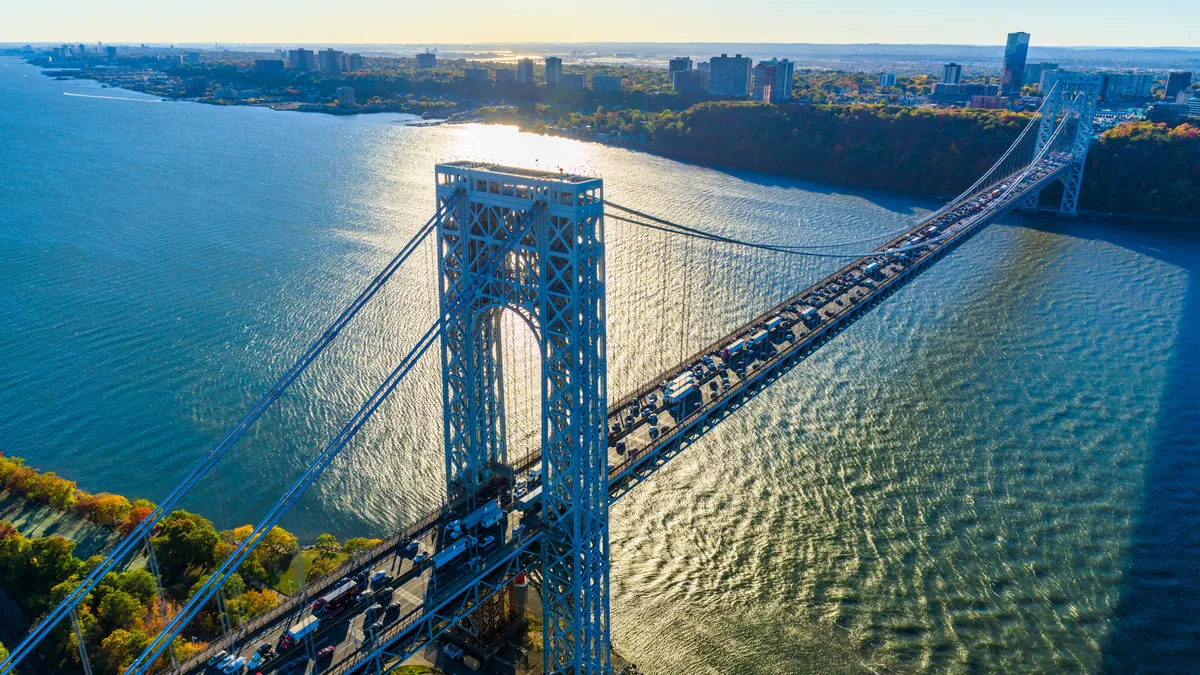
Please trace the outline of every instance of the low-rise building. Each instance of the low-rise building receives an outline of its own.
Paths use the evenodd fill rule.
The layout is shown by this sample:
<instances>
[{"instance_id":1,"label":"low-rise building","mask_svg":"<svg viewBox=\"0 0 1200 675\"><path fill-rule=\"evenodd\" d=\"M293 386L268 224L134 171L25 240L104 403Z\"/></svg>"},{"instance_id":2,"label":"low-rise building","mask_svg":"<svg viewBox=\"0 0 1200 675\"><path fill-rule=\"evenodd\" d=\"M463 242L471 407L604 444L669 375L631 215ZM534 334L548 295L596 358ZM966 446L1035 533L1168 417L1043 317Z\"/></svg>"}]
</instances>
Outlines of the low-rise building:
<instances>
[{"instance_id":1,"label":"low-rise building","mask_svg":"<svg viewBox=\"0 0 1200 675\"><path fill-rule=\"evenodd\" d=\"M581 89L586 88L586 75L583 73L563 73L560 77L560 85L564 87L575 88Z\"/></svg>"},{"instance_id":2,"label":"low-rise building","mask_svg":"<svg viewBox=\"0 0 1200 675\"><path fill-rule=\"evenodd\" d=\"M285 65L284 61L277 59L255 59L254 66L255 71L265 73L279 73L285 71Z\"/></svg>"},{"instance_id":3,"label":"low-rise building","mask_svg":"<svg viewBox=\"0 0 1200 675\"><path fill-rule=\"evenodd\" d=\"M436 53L428 51L416 55L416 60L418 68L423 69L431 69L435 67L437 58Z\"/></svg>"},{"instance_id":4,"label":"low-rise building","mask_svg":"<svg viewBox=\"0 0 1200 675\"><path fill-rule=\"evenodd\" d=\"M512 83L516 82L516 69L498 68L495 71L495 81L497 84L504 83Z\"/></svg>"},{"instance_id":5,"label":"low-rise building","mask_svg":"<svg viewBox=\"0 0 1200 675\"><path fill-rule=\"evenodd\" d=\"M879 75L879 86L884 87L895 86L897 82L897 73L884 73Z\"/></svg>"},{"instance_id":6,"label":"low-rise building","mask_svg":"<svg viewBox=\"0 0 1200 675\"><path fill-rule=\"evenodd\" d=\"M592 80L592 89L596 91L620 91L622 87L622 77L615 75L610 75L594 74Z\"/></svg>"},{"instance_id":7,"label":"low-rise building","mask_svg":"<svg viewBox=\"0 0 1200 675\"><path fill-rule=\"evenodd\" d=\"M1010 102L1010 97L994 95L974 95L970 97L970 107L974 108L991 109L1003 109L1007 108Z\"/></svg>"}]
</instances>

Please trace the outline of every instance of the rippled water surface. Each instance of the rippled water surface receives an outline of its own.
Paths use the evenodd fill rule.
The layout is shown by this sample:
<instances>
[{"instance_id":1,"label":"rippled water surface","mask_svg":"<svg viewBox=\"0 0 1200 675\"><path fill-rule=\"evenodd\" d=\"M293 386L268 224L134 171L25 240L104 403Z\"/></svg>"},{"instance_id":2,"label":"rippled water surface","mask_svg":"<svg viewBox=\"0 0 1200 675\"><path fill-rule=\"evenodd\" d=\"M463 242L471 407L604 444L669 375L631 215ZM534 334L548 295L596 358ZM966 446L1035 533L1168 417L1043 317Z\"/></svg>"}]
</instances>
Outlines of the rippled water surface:
<instances>
[{"instance_id":1,"label":"rippled water surface","mask_svg":"<svg viewBox=\"0 0 1200 675\"><path fill-rule=\"evenodd\" d=\"M1200 514L1197 454L1200 423L1200 310L1195 299L1200 238L1183 226L1013 219L990 228L866 317L621 501L612 510L613 620L616 646L650 673L990 672L1194 672L1200 670ZM598 175L611 200L759 240L845 239L893 229L935 204L754 175L733 175L632 152L488 127L406 128L400 116L335 117L165 102L88 83L53 80L14 60L0 61L0 450L79 481L81 488L160 499L432 212L435 161L481 159ZM226 527L256 518L418 337L435 312L434 253L424 248L328 354L199 487L188 505ZM675 241L611 221L608 225L609 351L613 395L721 333L819 270L812 265ZM283 524L303 535L389 532L437 503L443 495L439 363L428 357ZM526 335L513 325L506 349L514 447L538 435L527 399L537 385L521 367L533 358Z\"/></svg>"}]
</instances>

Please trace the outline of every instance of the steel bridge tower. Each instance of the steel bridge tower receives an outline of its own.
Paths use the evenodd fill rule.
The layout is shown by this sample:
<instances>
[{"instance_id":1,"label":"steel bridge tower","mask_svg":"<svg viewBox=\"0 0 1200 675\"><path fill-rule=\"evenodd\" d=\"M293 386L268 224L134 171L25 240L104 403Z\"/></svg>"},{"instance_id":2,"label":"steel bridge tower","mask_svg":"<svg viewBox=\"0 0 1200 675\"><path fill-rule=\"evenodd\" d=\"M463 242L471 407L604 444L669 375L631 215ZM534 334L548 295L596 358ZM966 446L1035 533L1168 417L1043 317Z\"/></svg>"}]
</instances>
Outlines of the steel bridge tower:
<instances>
[{"instance_id":1,"label":"steel bridge tower","mask_svg":"<svg viewBox=\"0 0 1200 675\"><path fill-rule=\"evenodd\" d=\"M448 494L471 500L507 463L499 320L504 309L512 310L527 323L541 349L543 493L541 518L548 536L541 552L544 664L546 674L605 675L610 672L606 363L603 213L603 184L598 178L456 161L435 167L439 206L460 190L466 194L438 223L440 293L443 315L461 293L477 288L461 312L449 317L442 340L445 457ZM521 237L500 267L479 285L474 284L493 253L514 236ZM532 226L521 234L516 230L532 214Z\"/></svg>"},{"instance_id":2,"label":"steel bridge tower","mask_svg":"<svg viewBox=\"0 0 1200 675\"><path fill-rule=\"evenodd\" d=\"M1037 144L1034 150L1035 157L1051 139L1057 124L1068 116L1077 116L1078 120L1070 143L1072 159L1061 179L1065 189L1059 209L1061 215L1075 216L1086 158L1092 137L1092 122L1098 97L1101 80L1100 76L1077 73L1061 72L1048 79L1047 85L1050 89L1038 130ZM1022 206L1031 209L1036 207L1038 195L1033 193Z\"/></svg>"}]
</instances>

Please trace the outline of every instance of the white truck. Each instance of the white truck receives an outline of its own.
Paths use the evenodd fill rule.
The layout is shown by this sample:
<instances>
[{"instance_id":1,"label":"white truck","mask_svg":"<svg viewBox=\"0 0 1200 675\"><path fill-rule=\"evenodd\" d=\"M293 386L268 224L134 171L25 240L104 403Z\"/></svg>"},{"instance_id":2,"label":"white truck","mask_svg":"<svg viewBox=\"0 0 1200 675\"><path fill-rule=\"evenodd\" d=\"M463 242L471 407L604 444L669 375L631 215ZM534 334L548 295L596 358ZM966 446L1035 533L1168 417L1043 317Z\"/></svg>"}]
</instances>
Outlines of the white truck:
<instances>
[{"instance_id":1,"label":"white truck","mask_svg":"<svg viewBox=\"0 0 1200 675\"><path fill-rule=\"evenodd\" d=\"M319 625L319 619L315 616L308 616L290 628L281 638L279 644L280 649L289 649L306 636L316 631Z\"/></svg>"},{"instance_id":2,"label":"white truck","mask_svg":"<svg viewBox=\"0 0 1200 675\"><path fill-rule=\"evenodd\" d=\"M485 528L495 525L503 516L503 512L498 502L498 499L492 499L462 520L462 528L469 529L479 525Z\"/></svg>"},{"instance_id":3,"label":"white truck","mask_svg":"<svg viewBox=\"0 0 1200 675\"><path fill-rule=\"evenodd\" d=\"M433 556L433 564L436 569L440 569L464 552L466 548L466 541L463 539L459 539L444 549Z\"/></svg>"}]
</instances>

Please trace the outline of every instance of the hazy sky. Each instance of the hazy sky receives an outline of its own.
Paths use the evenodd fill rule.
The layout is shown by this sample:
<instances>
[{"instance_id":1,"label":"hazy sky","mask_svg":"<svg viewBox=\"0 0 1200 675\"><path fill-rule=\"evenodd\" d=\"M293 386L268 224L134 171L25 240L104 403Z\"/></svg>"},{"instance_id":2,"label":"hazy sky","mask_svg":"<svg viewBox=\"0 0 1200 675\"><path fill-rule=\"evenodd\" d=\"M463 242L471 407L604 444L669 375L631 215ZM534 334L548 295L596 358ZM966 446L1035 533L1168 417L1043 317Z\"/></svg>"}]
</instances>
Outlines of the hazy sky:
<instances>
[{"instance_id":1,"label":"hazy sky","mask_svg":"<svg viewBox=\"0 0 1200 675\"><path fill-rule=\"evenodd\" d=\"M621 42L744 42L1001 44L1007 31L1030 31L1034 46L1200 46L1200 0L1144 0L1120 3L1113 0L909 0L609 0L585 2L578 0L455 0L446 3L433 0L91 0L11 0L0 12L0 41L142 42L351 43Z\"/></svg>"}]
</instances>

